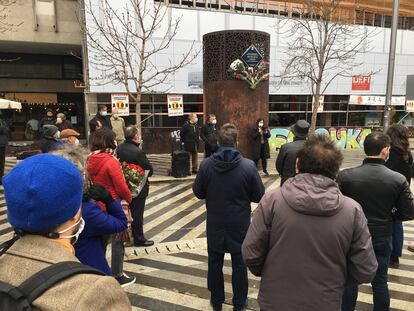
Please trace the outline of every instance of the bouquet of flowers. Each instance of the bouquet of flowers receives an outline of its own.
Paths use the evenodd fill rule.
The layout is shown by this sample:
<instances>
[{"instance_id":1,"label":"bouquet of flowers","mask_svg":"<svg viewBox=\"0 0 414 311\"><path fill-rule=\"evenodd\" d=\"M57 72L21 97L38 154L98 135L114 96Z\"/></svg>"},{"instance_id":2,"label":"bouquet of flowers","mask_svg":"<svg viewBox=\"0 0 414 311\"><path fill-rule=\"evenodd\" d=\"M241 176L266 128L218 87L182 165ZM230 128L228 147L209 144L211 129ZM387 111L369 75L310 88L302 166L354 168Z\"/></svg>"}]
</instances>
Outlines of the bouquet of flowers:
<instances>
[{"instance_id":1,"label":"bouquet of flowers","mask_svg":"<svg viewBox=\"0 0 414 311\"><path fill-rule=\"evenodd\" d=\"M138 196L144 186L145 186L148 175L148 172L143 170L139 165L131 164L124 162L123 161L122 165L122 169L128 186L131 192L132 197L134 198Z\"/></svg>"},{"instance_id":2,"label":"bouquet of flowers","mask_svg":"<svg viewBox=\"0 0 414 311\"><path fill-rule=\"evenodd\" d=\"M268 71L269 67L269 62L263 61L263 60L255 67L250 67L246 68L241 60L237 59L230 65L229 71L233 73L234 78L237 79L242 80L247 82L250 88L254 90L261 81L269 80L269 75Z\"/></svg>"}]
</instances>

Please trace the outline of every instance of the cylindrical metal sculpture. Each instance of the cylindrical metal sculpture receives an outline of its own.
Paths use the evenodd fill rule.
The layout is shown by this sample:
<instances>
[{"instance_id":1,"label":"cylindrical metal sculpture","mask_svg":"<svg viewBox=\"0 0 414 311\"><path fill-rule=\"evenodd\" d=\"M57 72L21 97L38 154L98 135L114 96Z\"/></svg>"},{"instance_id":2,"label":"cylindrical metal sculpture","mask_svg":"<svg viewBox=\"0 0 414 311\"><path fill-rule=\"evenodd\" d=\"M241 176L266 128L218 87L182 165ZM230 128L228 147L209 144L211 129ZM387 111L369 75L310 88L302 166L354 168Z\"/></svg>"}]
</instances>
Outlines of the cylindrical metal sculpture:
<instances>
[{"instance_id":1,"label":"cylindrical metal sculpture","mask_svg":"<svg viewBox=\"0 0 414 311\"><path fill-rule=\"evenodd\" d=\"M245 54L244 60L246 69L250 66L248 54L246 58L246 51L250 48L265 61L269 62L270 44L270 35L264 32L241 30L232 30L209 33L203 36L203 62L204 104L206 116L211 113L216 115L220 124L229 123L235 124L239 130L239 149L245 157L251 158L252 152L252 132L258 118L264 118L266 126L268 122L268 116L269 82L265 80L259 83L255 89L251 89L246 81L236 79L234 73L229 70L230 66L235 60L240 59Z\"/></svg>"}]
</instances>

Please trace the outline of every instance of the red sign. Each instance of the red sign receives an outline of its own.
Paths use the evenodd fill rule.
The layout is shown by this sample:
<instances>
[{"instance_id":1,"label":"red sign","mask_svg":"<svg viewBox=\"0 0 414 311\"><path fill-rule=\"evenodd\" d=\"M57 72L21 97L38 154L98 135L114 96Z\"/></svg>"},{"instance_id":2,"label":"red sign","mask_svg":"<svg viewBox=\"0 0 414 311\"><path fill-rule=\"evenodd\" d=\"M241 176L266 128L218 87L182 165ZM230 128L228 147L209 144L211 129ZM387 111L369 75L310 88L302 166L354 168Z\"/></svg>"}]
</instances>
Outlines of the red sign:
<instances>
[{"instance_id":1,"label":"red sign","mask_svg":"<svg viewBox=\"0 0 414 311\"><path fill-rule=\"evenodd\" d=\"M371 80L371 76L353 76L352 79L352 90L355 91L368 91L370 90Z\"/></svg>"}]
</instances>

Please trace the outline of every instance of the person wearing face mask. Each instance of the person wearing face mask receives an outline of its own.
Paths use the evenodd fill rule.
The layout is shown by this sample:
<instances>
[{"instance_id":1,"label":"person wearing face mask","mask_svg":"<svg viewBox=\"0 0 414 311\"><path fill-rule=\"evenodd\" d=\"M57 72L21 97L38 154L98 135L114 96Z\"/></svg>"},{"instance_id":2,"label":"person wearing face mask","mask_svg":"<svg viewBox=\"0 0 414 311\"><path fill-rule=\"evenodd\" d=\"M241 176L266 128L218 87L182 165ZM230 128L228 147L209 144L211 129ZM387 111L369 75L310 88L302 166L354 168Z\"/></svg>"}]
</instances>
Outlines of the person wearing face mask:
<instances>
[{"instance_id":1,"label":"person wearing face mask","mask_svg":"<svg viewBox=\"0 0 414 311\"><path fill-rule=\"evenodd\" d=\"M260 158L262 165L263 172L266 176L270 176L267 170L267 161L270 157L270 150L268 140L271 135L268 127L265 127L263 119L259 119L256 123L256 126L253 131L252 136L253 140L253 144L252 148L253 152L252 156L257 168Z\"/></svg>"},{"instance_id":2,"label":"person wearing face mask","mask_svg":"<svg viewBox=\"0 0 414 311\"><path fill-rule=\"evenodd\" d=\"M57 114L56 125L60 132L61 132L66 129L73 129L73 127L70 121L66 119L66 117L64 113L59 113Z\"/></svg>"},{"instance_id":3,"label":"person wearing face mask","mask_svg":"<svg viewBox=\"0 0 414 311\"><path fill-rule=\"evenodd\" d=\"M83 178L78 169L67 160L61 157L49 154L41 154L29 158L16 165L9 174L3 178L4 189L7 207L7 219L16 232L14 237L0 246L0 281L5 282L14 286L18 286L43 269L65 262L80 263L75 256L72 244L82 232L84 222L81 216L81 205L83 193ZM84 311L89 310L132 310L127 296L113 277L96 274L80 272L52 285L30 304L35 310L59 310L63 311L76 310ZM49 278L44 281L49 283ZM4 301L0 301L1 306Z\"/></svg>"},{"instance_id":4,"label":"person wearing face mask","mask_svg":"<svg viewBox=\"0 0 414 311\"><path fill-rule=\"evenodd\" d=\"M200 134L201 139L204 141L205 147L205 156L206 158L217 151L218 149L217 139L218 135L219 126L218 126L216 117L214 114L210 114L207 122L202 128Z\"/></svg>"},{"instance_id":5,"label":"person wearing face mask","mask_svg":"<svg viewBox=\"0 0 414 311\"><path fill-rule=\"evenodd\" d=\"M91 182L102 186L109 192L114 200L125 200L129 205L132 200L131 193L126 182L120 163L116 157L116 152L117 144L115 138L117 137L113 131L106 128L103 128L96 131L92 137L91 146L91 152L88 157L86 166ZM112 250L111 269L114 276L122 286L126 286L135 283L135 277L130 277L123 272L123 263L125 250L123 242L117 240L112 235ZM103 211L106 211L105 202L97 202ZM104 241L105 248L108 241Z\"/></svg>"},{"instance_id":6,"label":"person wearing face mask","mask_svg":"<svg viewBox=\"0 0 414 311\"><path fill-rule=\"evenodd\" d=\"M112 126L110 118L109 118L106 105L99 105L98 107L98 111L95 117L90 120L89 124L91 135L97 130L100 128L104 127L112 130ZM97 126L99 125L100 127Z\"/></svg>"},{"instance_id":7,"label":"person wearing face mask","mask_svg":"<svg viewBox=\"0 0 414 311\"><path fill-rule=\"evenodd\" d=\"M40 134L43 135L43 129L45 125L56 125L56 120L54 117L54 113L52 109L48 108L46 111L46 116L41 119L39 123Z\"/></svg>"},{"instance_id":8,"label":"person wearing face mask","mask_svg":"<svg viewBox=\"0 0 414 311\"><path fill-rule=\"evenodd\" d=\"M351 198L360 204L367 219L370 233L372 237L372 243L378 264L378 268L375 277L372 282L374 310L389 310L390 302L387 280L389 262L392 251L392 243L393 221L404 221L414 219L414 202L410 187L405 177L401 174L386 167L386 160L389 156L391 140L389 136L379 132L373 132L364 139L364 149L366 156L361 166L344 170L340 172L336 180L342 194ZM355 310L358 293L358 286L350 284L344 293L342 303L342 311Z\"/></svg>"},{"instance_id":9,"label":"person wearing face mask","mask_svg":"<svg viewBox=\"0 0 414 311\"><path fill-rule=\"evenodd\" d=\"M85 221L85 228L79 236L78 242L74 244L75 250L75 256L84 264L90 266L103 272L107 275L112 275L111 271L105 256L104 250L102 247L102 238L106 235L113 234L121 232L127 228L128 222L119 200L114 200L109 192L103 187L95 184L90 186L84 180L84 194L82 204L82 217ZM62 157L74 164L84 177L84 155L82 150L71 145L67 144L64 148L54 151L52 154ZM101 208L95 202L104 202L107 212L103 212Z\"/></svg>"},{"instance_id":10,"label":"person wearing face mask","mask_svg":"<svg viewBox=\"0 0 414 311\"><path fill-rule=\"evenodd\" d=\"M116 140L118 144L118 145L124 142L125 140L125 122L123 118L119 116L117 108L113 108L112 111L112 115L110 119L112 127L112 129L116 135Z\"/></svg>"},{"instance_id":11,"label":"person wearing face mask","mask_svg":"<svg viewBox=\"0 0 414 311\"><path fill-rule=\"evenodd\" d=\"M199 139L200 133L199 135L198 119L197 114L193 113L194 114L190 114L188 120L184 124L180 132L180 139L185 151L188 152L191 159L192 165L192 173L197 175L198 169L198 149ZM188 173L191 175L191 172Z\"/></svg>"},{"instance_id":12,"label":"person wearing face mask","mask_svg":"<svg viewBox=\"0 0 414 311\"><path fill-rule=\"evenodd\" d=\"M80 145L78 138L80 135L81 134L72 129L64 129L60 134L60 138L65 141L69 144L71 145L78 146Z\"/></svg>"},{"instance_id":13,"label":"person wearing face mask","mask_svg":"<svg viewBox=\"0 0 414 311\"><path fill-rule=\"evenodd\" d=\"M41 153L47 153L53 150L59 149L59 148L63 146L64 142L58 138L60 138L60 133L57 127L53 125L45 125L43 128L43 136L38 142L39 149L43 152Z\"/></svg>"}]
</instances>

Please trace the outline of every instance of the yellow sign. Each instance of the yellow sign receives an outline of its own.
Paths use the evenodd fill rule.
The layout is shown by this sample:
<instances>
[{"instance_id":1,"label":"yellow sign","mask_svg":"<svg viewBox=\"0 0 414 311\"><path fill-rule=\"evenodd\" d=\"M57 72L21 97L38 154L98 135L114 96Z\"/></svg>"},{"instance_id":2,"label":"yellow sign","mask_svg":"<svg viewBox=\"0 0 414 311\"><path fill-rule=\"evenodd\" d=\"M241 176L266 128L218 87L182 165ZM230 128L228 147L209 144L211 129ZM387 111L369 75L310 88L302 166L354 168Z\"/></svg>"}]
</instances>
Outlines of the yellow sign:
<instances>
[{"instance_id":1,"label":"yellow sign","mask_svg":"<svg viewBox=\"0 0 414 311\"><path fill-rule=\"evenodd\" d=\"M168 116L180 116L184 115L183 98L183 96L181 95L169 95L167 96L168 108Z\"/></svg>"},{"instance_id":2,"label":"yellow sign","mask_svg":"<svg viewBox=\"0 0 414 311\"><path fill-rule=\"evenodd\" d=\"M111 104L112 110L116 108L118 110L118 114L121 116L129 116L129 98L128 94L111 94Z\"/></svg>"}]
</instances>

